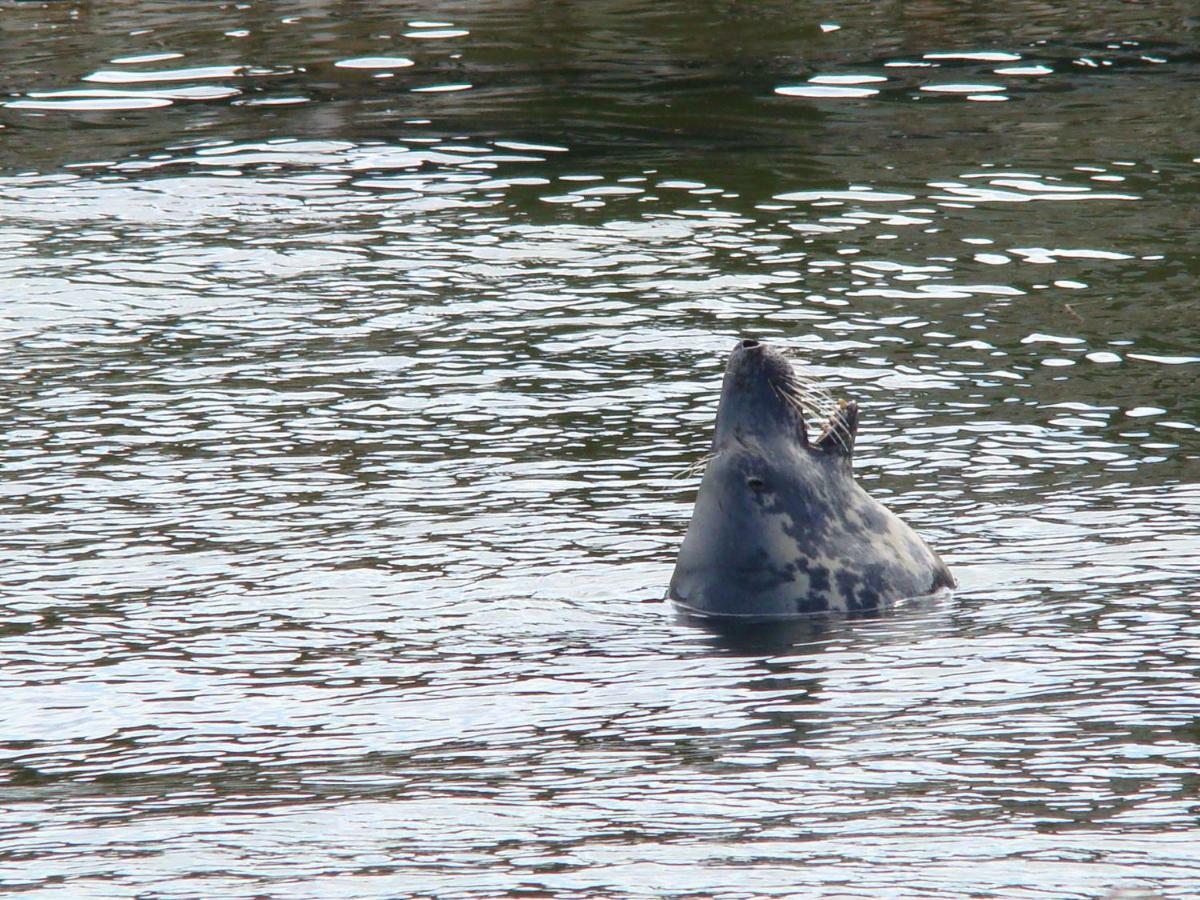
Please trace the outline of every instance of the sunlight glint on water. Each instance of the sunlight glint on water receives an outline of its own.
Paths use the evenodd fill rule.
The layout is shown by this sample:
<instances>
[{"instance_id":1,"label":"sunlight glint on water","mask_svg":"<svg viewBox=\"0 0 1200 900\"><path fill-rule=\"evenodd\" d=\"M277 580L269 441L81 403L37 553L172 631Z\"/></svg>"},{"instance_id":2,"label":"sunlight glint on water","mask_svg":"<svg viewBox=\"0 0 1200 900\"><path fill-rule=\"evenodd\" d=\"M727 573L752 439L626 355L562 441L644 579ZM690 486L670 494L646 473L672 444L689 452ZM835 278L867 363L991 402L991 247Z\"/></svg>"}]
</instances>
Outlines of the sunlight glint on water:
<instances>
[{"instance_id":1,"label":"sunlight glint on water","mask_svg":"<svg viewBox=\"0 0 1200 900\"><path fill-rule=\"evenodd\" d=\"M1187 898L1200 878L1195 822L1200 491L1197 487L1195 271L1191 263L1195 112L1178 98L1195 65L1185 46L1131 9L1104 10L1106 37L1020 11L881 35L870 3L810 11L766 2L753 23L607 1L553 23L508 8L380 6L349 20L313 2L277 9L109 8L78 19L55 7L15 7L0 165L2 499L0 773L5 799L2 885L67 896L494 896L519 890L625 896L1100 897L1117 888ZM707 449L725 356L742 334L776 343L834 394L862 404L856 475L941 551L962 584L958 595L872 620L804 623L772 635L715 635L675 618L662 599Z\"/></svg>"}]
</instances>

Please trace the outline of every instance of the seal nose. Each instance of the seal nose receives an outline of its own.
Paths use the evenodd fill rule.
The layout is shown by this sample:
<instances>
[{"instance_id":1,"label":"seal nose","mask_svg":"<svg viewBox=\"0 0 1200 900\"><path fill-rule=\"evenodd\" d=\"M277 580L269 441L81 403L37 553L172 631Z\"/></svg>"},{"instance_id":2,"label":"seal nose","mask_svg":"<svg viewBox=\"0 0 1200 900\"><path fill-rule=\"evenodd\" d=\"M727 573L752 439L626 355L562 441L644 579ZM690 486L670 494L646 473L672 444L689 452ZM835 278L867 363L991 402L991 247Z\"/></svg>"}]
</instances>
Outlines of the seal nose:
<instances>
[{"instance_id":1,"label":"seal nose","mask_svg":"<svg viewBox=\"0 0 1200 900\"><path fill-rule=\"evenodd\" d=\"M740 343L741 349L749 350L757 348L761 346L757 340L747 338L742 340Z\"/></svg>"}]
</instances>

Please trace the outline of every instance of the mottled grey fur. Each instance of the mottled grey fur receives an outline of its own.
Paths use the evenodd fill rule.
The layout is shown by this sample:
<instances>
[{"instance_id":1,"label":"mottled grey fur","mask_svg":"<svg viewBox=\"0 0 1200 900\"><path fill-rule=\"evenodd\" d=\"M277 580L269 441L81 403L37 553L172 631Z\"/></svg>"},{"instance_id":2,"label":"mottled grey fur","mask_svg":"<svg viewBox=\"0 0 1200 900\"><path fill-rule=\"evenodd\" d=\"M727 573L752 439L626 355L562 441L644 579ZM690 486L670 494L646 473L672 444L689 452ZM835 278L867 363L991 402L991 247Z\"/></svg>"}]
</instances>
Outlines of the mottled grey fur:
<instances>
[{"instance_id":1,"label":"mottled grey fur","mask_svg":"<svg viewBox=\"0 0 1200 900\"><path fill-rule=\"evenodd\" d=\"M670 597L686 611L707 616L775 619L822 612L870 612L903 598L926 595L956 584L947 567L913 530L862 489L853 478L851 461L858 411L853 402L840 406L819 438L810 444L797 394L797 380L784 356L754 340L744 340L734 349L726 368L712 451L670 585Z\"/></svg>"}]
</instances>

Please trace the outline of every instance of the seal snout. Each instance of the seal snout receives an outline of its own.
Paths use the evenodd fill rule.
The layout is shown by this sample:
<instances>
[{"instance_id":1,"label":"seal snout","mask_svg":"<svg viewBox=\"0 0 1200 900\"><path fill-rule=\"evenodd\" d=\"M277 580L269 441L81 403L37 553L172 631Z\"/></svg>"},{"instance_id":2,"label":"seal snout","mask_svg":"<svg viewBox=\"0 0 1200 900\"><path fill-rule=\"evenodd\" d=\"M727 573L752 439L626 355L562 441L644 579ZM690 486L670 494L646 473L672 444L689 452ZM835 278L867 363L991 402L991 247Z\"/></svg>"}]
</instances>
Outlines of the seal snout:
<instances>
[{"instance_id":1,"label":"seal snout","mask_svg":"<svg viewBox=\"0 0 1200 900\"><path fill-rule=\"evenodd\" d=\"M754 338L743 338L736 345L728 363L727 371L736 373L738 384L744 388L755 388L764 389L771 386L785 385L792 379L792 370L785 357L774 349Z\"/></svg>"},{"instance_id":2,"label":"seal snout","mask_svg":"<svg viewBox=\"0 0 1200 900\"><path fill-rule=\"evenodd\" d=\"M793 390L794 376L786 357L780 352L756 339L747 337L739 340L728 359L718 413L715 440L718 444L727 439L767 441L784 435L805 447L809 445L799 401Z\"/></svg>"}]
</instances>

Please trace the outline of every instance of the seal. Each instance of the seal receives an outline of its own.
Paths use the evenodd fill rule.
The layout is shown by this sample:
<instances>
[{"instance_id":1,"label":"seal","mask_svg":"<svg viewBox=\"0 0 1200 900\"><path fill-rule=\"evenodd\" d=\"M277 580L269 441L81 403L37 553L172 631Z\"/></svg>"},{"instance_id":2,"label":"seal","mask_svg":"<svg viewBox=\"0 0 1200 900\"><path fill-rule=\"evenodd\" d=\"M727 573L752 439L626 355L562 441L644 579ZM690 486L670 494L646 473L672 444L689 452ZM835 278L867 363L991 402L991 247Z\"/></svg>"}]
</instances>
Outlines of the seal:
<instances>
[{"instance_id":1,"label":"seal","mask_svg":"<svg viewBox=\"0 0 1200 900\"><path fill-rule=\"evenodd\" d=\"M775 620L828 612L871 613L902 599L922 596L955 586L955 579L937 554L905 523L868 494L853 478L852 457L859 411L854 401L840 403L816 440L810 442L805 422L803 384L782 354L753 339L744 339L734 348L726 367L711 453L669 587L669 596L682 611L698 616L750 620Z\"/></svg>"}]
</instances>

